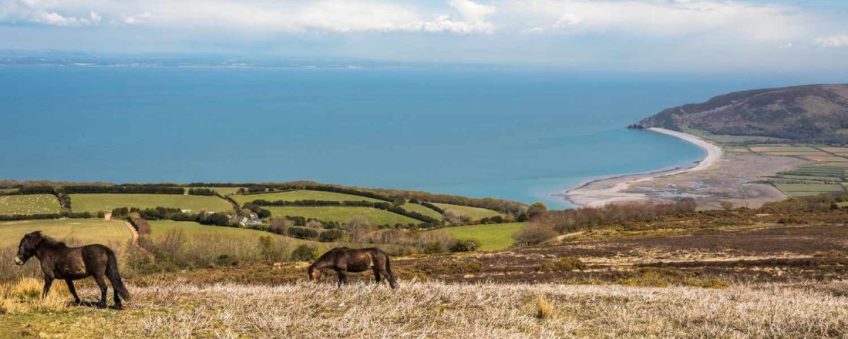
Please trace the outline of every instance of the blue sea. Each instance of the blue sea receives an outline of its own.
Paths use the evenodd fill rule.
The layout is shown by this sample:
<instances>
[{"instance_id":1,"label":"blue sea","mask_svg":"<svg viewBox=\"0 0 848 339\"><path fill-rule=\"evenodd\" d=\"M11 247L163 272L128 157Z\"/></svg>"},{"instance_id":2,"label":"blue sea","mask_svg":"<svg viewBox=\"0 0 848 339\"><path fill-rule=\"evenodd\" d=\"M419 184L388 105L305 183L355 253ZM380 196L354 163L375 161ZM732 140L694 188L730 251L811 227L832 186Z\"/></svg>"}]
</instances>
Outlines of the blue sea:
<instances>
[{"instance_id":1,"label":"blue sea","mask_svg":"<svg viewBox=\"0 0 848 339\"><path fill-rule=\"evenodd\" d=\"M556 208L570 206L555 194L594 178L687 165L702 158L702 150L678 139L649 132L629 130L624 127L666 107L706 100L712 95L749 88L795 84L806 79L763 76L697 76L642 74L618 74L510 69L412 68L380 69L338 69L9 66L0 69L0 178L124 182L247 182L307 180L348 185L410 189L484 197L506 198L524 202L543 201Z\"/></svg>"}]
</instances>

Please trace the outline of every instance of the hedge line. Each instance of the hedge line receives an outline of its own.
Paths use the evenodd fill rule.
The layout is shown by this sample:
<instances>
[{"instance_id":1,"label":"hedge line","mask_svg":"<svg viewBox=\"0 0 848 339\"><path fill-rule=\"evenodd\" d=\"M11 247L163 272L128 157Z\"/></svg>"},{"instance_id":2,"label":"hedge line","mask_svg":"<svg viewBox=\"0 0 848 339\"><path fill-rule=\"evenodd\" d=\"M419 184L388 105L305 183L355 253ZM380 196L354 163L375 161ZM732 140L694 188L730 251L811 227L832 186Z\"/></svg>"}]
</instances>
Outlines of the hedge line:
<instances>
[{"instance_id":1,"label":"hedge line","mask_svg":"<svg viewBox=\"0 0 848 339\"><path fill-rule=\"evenodd\" d=\"M416 212L406 210L398 206L385 202L353 201L332 201L310 200L286 201L282 200L274 201L260 200L252 201L252 204L259 206L311 206L318 207L335 206L358 207L366 207L375 208L388 211L422 221L429 224L439 224L441 220Z\"/></svg>"},{"instance_id":2,"label":"hedge line","mask_svg":"<svg viewBox=\"0 0 848 339\"><path fill-rule=\"evenodd\" d=\"M88 212L82 212L80 213L57 213L43 214L21 215L0 215L0 221L7 221L30 220L42 220L49 219L72 218L92 218L97 216L96 214Z\"/></svg>"},{"instance_id":3,"label":"hedge line","mask_svg":"<svg viewBox=\"0 0 848 339\"><path fill-rule=\"evenodd\" d=\"M62 189L67 193L71 194L76 193L107 193L130 194L184 194L185 190L181 187L161 185L134 185L96 186L84 185L70 186L66 186Z\"/></svg>"}]
</instances>

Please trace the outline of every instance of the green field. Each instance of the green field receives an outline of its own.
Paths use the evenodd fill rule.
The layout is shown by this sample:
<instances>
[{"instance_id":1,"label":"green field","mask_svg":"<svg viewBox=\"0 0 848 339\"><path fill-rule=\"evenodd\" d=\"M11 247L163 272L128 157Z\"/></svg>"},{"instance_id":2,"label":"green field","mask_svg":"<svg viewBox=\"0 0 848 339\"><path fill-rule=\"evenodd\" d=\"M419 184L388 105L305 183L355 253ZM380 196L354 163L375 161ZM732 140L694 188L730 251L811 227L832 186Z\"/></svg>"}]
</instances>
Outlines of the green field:
<instances>
[{"instance_id":1,"label":"green field","mask_svg":"<svg viewBox=\"0 0 848 339\"><path fill-rule=\"evenodd\" d=\"M0 196L0 215L21 215L44 214L61 213L61 207L58 200L54 195L48 194L35 194L33 195L18 195Z\"/></svg>"},{"instance_id":2,"label":"green field","mask_svg":"<svg viewBox=\"0 0 848 339\"><path fill-rule=\"evenodd\" d=\"M242 205L256 200L277 201L281 200L286 201L313 200L328 201L359 201L382 202L382 200L375 199L362 196L339 193L331 192L308 190L296 190L292 191L242 195L233 195L232 198Z\"/></svg>"},{"instance_id":3,"label":"green field","mask_svg":"<svg viewBox=\"0 0 848 339\"><path fill-rule=\"evenodd\" d=\"M456 205L440 203L436 203L432 204L441 208L447 212L447 211L451 210L458 214L462 216L466 216L474 220L479 220L483 218L498 216L502 216L504 215L496 211L487 209L467 206Z\"/></svg>"},{"instance_id":4,"label":"green field","mask_svg":"<svg viewBox=\"0 0 848 339\"><path fill-rule=\"evenodd\" d=\"M200 235L219 236L224 236L235 241L251 240L255 240L262 236L276 236L275 234L257 230L229 227L202 225L195 222L183 222L164 220L148 221L151 227L151 232L150 236L155 240L162 240L171 230L181 230L186 236Z\"/></svg>"},{"instance_id":5,"label":"green field","mask_svg":"<svg viewBox=\"0 0 848 339\"><path fill-rule=\"evenodd\" d=\"M225 200L215 196L180 195L166 194L71 194L71 207L73 212L89 212L110 211L115 208L123 207L150 208L160 207L179 208L196 212L204 211L227 212L232 211L232 205Z\"/></svg>"},{"instance_id":6,"label":"green field","mask_svg":"<svg viewBox=\"0 0 848 339\"><path fill-rule=\"evenodd\" d=\"M785 193L791 196L806 196L829 192L844 192L845 188L839 184L792 184L778 183L774 185Z\"/></svg>"},{"instance_id":7,"label":"green field","mask_svg":"<svg viewBox=\"0 0 848 339\"><path fill-rule=\"evenodd\" d=\"M401 206L404 210L415 212L438 219L442 219L442 215L438 212L434 210L419 204L411 203L407 203Z\"/></svg>"},{"instance_id":8,"label":"green field","mask_svg":"<svg viewBox=\"0 0 848 339\"><path fill-rule=\"evenodd\" d=\"M0 248L17 246L23 235L27 233L40 230L44 234L63 241L69 241L69 245L75 245L98 243L105 245L116 244L122 245L131 239L131 234L124 222L115 220L111 221L105 221L98 219L64 219L62 220L42 220L20 221L0 223Z\"/></svg>"},{"instance_id":9,"label":"green field","mask_svg":"<svg viewBox=\"0 0 848 339\"><path fill-rule=\"evenodd\" d=\"M348 221L353 217L358 215L366 218L371 225L420 224L421 221L391 212L374 208L364 207L329 206L325 207L311 207L289 206L284 207L276 206L266 206L265 208L271 211L272 216L297 216L307 218L312 218L324 221L334 221L344 223Z\"/></svg>"},{"instance_id":10,"label":"green field","mask_svg":"<svg viewBox=\"0 0 848 339\"><path fill-rule=\"evenodd\" d=\"M450 227L441 229L458 239L474 239L481 243L481 250L486 251L492 251L504 249L510 247L513 243L512 235L522 228L523 223L506 223L502 224L494 224Z\"/></svg>"}]
</instances>

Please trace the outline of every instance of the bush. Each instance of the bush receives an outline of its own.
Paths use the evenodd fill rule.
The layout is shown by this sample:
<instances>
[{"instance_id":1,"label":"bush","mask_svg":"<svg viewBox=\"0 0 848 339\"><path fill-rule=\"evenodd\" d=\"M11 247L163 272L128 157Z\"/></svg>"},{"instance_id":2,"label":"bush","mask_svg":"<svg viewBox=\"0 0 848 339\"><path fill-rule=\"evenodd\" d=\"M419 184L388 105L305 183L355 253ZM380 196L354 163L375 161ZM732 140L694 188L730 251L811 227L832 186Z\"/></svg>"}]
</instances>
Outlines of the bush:
<instances>
[{"instance_id":1,"label":"bush","mask_svg":"<svg viewBox=\"0 0 848 339\"><path fill-rule=\"evenodd\" d=\"M587 266L579 258L575 257L564 257L546 262L540 265L537 269L538 271L549 272L569 272L575 270L584 270Z\"/></svg>"},{"instance_id":2,"label":"bush","mask_svg":"<svg viewBox=\"0 0 848 339\"><path fill-rule=\"evenodd\" d=\"M557 234L551 227L536 223L528 223L522 227L522 229L513 235L513 239L520 245L534 245L539 244L555 237Z\"/></svg>"},{"instance_id":3,"label":"bush","mask_svg":"<svg viewBox=\"0 0 848 339\"><path fill-rule=\"evenodd\" d=\"M138 212L131 212L128 217L129 222L135 227L139 234L151 234L151 228L148 222L143 218L141 216Z\"/></svg>"},{"instance_id":4,"label":"bush","mask_svg":"<svg viewBox=\"0 0 848 339\"><path fill-rule=\"evenodd\" d=\"M315 260L318 256L317 249L311 246L303 244L294 249L290 257L292 261L310 261Z\"/></svg>"},{"instance_id":5,"label":"bush","mask_svg":"<svg viewBox=\"0 0 848 339\"><path fill-rule=\"evenodd\" d=\"M226 214L222 213L211 213L202 215L198 218L198 222L205 225L227 226L231 226L230 216Z\"/></svg>"},{"instance_id":6,"label":"bush","mask_svg":"<svg viewBox=\"0 0 848 339\"><path fill-rule=\"evenodd\" d=\"M198 195L209 196L213 196L217 194L214 190L206 188L191 188L187 191L189 195Z\"/></svg>"},{"instance_id":7,"label":"bush","mask_svg":"<svg viewBox=\"0 0 848 339\"><path fill-rule=\"evenodd\" d=\"M481 245L478 240L472 239L466 239L464 240L457 240L456 242L450 249L451 252L471 252L475 251L479 249Z\"/></svg>"},{"instance_id":8,"label":"bush","mask_svg":"<svg viewBox=\"0 0 848 339\"><path fill-rule=\"evenodd\" d=\"M331 230L326 230L321 232L318 238L319 242L332 242L340 240L344 236L344 232L342 230L334 229L329 229Z\"/></svg>"},{"instance_id":9,"label":"bush","mask_svg":"<svg viewBox=\"0 0 848 339\"><path fill-rule=\"evenodd\" d=\"M288 228L287 232L289 236L300 239L304 239L308 240L317 238L319 234L315 229L308 228L304 227L293 227Z\"/></svg>"}]
</instances>

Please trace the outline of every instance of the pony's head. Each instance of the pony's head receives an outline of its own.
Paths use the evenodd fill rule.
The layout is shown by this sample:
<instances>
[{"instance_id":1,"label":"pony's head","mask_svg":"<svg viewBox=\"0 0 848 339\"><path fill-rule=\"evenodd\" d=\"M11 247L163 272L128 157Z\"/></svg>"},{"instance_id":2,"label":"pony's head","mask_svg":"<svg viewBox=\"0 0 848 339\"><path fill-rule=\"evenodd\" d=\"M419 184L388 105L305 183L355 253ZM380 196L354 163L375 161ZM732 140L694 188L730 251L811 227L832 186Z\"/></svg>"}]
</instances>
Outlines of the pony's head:
<instances>
[{"instance_id":1,"label":"pony's head","mask_svg":"<svg viewBox=\"0 0 848 339\"><path fill-rule=\"evenodd\" d=\"M18 252L15 258L15 263L18 265L22 265L26 263L26 261L34 255L36 250L40 244L44 241L44 237L42 236L41 231L36 231L27 234L22 238L19 245Z\"/></svg>"},{"instance_id":2,"label":"pony's head","mask_svg":"<svg viewBox=\"0 0 848 339\"><path fill-rule=\"evenodd\" d=\"M314 267L314 265L310 265L307 270L308 278L309 281L317 281L320 276L321 270Z\"/></svg>"}]
</instances>

